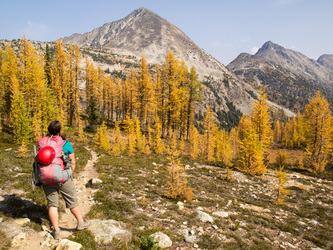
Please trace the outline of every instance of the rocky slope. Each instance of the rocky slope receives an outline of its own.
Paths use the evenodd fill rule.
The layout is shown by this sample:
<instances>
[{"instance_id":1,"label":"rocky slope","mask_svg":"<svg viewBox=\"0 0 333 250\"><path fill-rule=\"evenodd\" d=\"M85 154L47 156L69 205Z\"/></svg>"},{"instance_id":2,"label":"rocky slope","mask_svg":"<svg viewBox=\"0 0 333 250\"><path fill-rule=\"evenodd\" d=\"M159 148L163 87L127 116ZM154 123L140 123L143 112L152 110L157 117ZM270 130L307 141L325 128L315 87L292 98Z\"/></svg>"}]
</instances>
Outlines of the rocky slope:
<instances>
[{"instance_id":1,"label":"rocky slope","mask_svg":"<svg viewBox=\"0 0 333 250\"><path fill-rule=\"evenodd\" d=\"M319 90L324 94L327 99L331 99L333 91L333 77L332 70L328 66L331 62L331 56L324 56L317 62L305 56L298 52L288 49L282 47L269 41L264 44L255 55L243 53L238 56L235 60L228 65L228 68L241 78L246 81L250 82L258 88L264 85L271 100L277 102L282 105L295 111L301 109L309 100L314 93Z\"/></svg>"},{"instance_id":2,"label":"rocky slope","mask_svg":"<svg viewBox=\"0 0 333 250\"><path fill-rule=\"evenodd\" d=\"M185 165L186 177L194 192L194 198L190 203L180 199L169 199L164 196L168 161L161 157L153 159L140 156L131 158L125 154L119 158L101 154L95 165L103 182L84 186L84 180L88 180L94 176L93 171L77 173L76 180L81 207L88 203L93 205L89 214L92 225L90 229L92 236L87 232L73 233L75 222L64 220L67 216L62 213L60 225L63 231L62 238L74 239L71 235L76 235L76 241L81 234L86 238L83 243L88 244L94 241L99 248L126 249L120 242L125 242L127 248L137 248L140 241L153 234L160 245L172 249L331 249L333 245L332 212L333 212L332 199L333 189L331 175L314 176L304 171L287 169L287 181L285 188L290 190L290 195L285 197L286 204L276 206L277 186L276 174L272 168L263 176L249 176L237 171L232 171L233 180L227 181L225 168L190 161ZM50 236L45 213L40 213L47 208L41 206L38 223L35 214L38 207L30 198L31 193L18 188L15 180L2 185L0 191L0 232L6 235L1 239L12 243L12 249L54 249L59 243ZM24 172L18 170L19 166L15 164L10 168L2 170L6 178L20 172L20 179L30 179L29 166L24 166ZM293 165L295 153L288 151L291 157L287 161L289 168ZM9 147L1 145L0 150L2 154ZM269 160L273 159L274 152L270 151ZM112 240L113 236L119 238L119 242ZM31 185L25 180L25 186Z\"/></svg>"}]
</instances>

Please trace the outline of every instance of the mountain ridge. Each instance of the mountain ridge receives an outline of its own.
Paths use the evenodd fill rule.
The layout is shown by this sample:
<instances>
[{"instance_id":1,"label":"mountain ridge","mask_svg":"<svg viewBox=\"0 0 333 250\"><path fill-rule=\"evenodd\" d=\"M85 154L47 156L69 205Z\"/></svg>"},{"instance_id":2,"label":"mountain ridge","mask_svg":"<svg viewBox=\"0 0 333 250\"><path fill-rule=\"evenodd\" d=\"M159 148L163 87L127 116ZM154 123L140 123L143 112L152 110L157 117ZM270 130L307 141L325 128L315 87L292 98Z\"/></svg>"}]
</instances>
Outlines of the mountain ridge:
<instances>
[{"instance_id":1,"label":"mountain ridge","mask_svg":"<svg viewBox=\"0 0 333 250\"><path fill-rule=\"evenodd\" d=\"M226 67L232 71L240 78L250 83L257 88L264 86L268 93L269 99L296 112L302 109L309 101L316 91L321 91L328 100L332 99L333 84L333 74L329 67L325 67L325 63L330 66L330 56L322 57L322 64L316 61L307 57L299 52L284 48L283 46L268 41L261 47L255 55L251 55L246 53L242 53Z\"/></svg>"}]
</instances>

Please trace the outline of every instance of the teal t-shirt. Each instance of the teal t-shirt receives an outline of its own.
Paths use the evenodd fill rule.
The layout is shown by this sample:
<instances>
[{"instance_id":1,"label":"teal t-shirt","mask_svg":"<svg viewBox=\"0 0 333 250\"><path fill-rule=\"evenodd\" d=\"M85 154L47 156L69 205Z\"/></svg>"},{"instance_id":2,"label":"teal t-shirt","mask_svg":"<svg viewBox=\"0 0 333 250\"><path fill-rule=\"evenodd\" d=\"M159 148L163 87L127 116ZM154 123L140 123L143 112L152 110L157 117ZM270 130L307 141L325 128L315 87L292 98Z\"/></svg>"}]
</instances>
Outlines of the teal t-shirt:
<instances>
[{"instance_id":1,"label":"teal t-shirt","mask_svg":"<svg viewBox=\"0 0 333 250\"><path fill-rule=\"evenodd\" d=\"M65 143L64 147L63 145L63 152L66 153L67 157L70 153L71 155L74 151L72 146L70 142L63 141L63 143Z\"/></svg>"}]
</instances>

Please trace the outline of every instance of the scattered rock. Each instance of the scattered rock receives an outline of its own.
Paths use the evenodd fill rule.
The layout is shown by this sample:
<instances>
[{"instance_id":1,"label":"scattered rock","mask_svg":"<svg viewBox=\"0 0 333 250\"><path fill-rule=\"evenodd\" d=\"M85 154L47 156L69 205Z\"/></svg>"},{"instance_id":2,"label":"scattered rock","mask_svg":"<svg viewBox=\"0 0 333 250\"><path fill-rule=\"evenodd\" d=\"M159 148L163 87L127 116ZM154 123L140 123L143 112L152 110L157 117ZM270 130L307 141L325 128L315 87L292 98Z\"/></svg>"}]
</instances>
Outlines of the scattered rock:
<instances>
[{"instance_id":1,"label":"scattered rock","mask_svg":"<svg viewBox=\"0 0 333 250\"><path fill-rule=\"evenodd\" d=\"M172 242L170 238L165 234L161 232L157 232L153 234L150 236L154 238L155 239L153 240L158 242L158 246L162 248L167 248L172 246Z\"/></svg>"},{"instance_id":2,"label":"scattered rock","mask_svg":"<svg viewBox=\"0 0 333 250\"><path fill-rule=\"evenodd\" d=\"M101 180L97 178L94 178L90 180L90 183L93 184L98 184L102 183L102 180Z\"/></svg>"},{"instance_id":3,"label":"scattered rock","mask_svg":"<svg viewBox=\"0 0 333 250\"><path fill-rule=\"evenodd\" d=\"M63 239L59 244L56 249L57 250L78 250L82 248L82 245L76 242L71 241L66 239Z\"/></svg>"},{"instance_id":4,"label":"scattered rock","mask_svg":"<svg viewBox=\"0 0 333 250\"><path fill-rule=\"evenodd\" d=\"M28 218L20 218L18 219L13 220L17 223L17 224L21 226L25 224L30 222L30 219Z\"/></svg>"},{"instance_id":5,"label":"scattered rock","mask_svg":"<svg viewBox=\"0 0 333 250\"><path fill-rule=\"evenodd\" d=\"M314 225L314 226L318 225L318 222L315 220L313 219L308 222L308 223Z\"/></svg>"},{"instance_id":6,"label":"scattered rock","mask_svg":"<svg viewBox=\"0 0 333 250\"><path fill-rule=\"evenodd\" d=\"M201 211L197 211L197 218L203 222L209 222L213 223L213 219L210 215L206 213Z\"/></svg>"},{"instance_id":7,"label":"scattered rock","mask_svg":"<svg viewBox=\"0 0 333 250\"><path fill-rule=\"evenodd\" d=\"M193 244L197 242L197 237L195 236L187 236L189 237L185 237L184 241L185 239L185 242L192 243L193 243Z\"/></svg>"},{"instance_id":8,"label":"scattered rock","mask_svg":"<svg viewBox=\"0 0 333 250\"><path fill-rule=\"evenodd\" d=\"M99 243L103 243L107 244L111 242L113 238L117 238L127 243L131 241L132 237L132 235L129 231L122 229L120 223L114 220L101 220L95 219L97 220L91 220L91 225L89 229L95 236L95 241Z\"/></svg>"},{"instance_id":9,"label":"scattered rock","mask_svg":"<svg viewBox=\"0 0 333 250\"><path fill-rule=\"evenodd\" d=\"M180 210L183 210L184 208L184 203L179 201L178 203L177 201L177 204Z\"/></svg>"},{"instance_id":10,"label":"scattered rock","mask_svg":"<svg viewBox=\"0 0 333 250\"><path fill-rule=\"evenodd\" d=\"M178 233L179 231L179 235L180 234L185 237L185 238L189 236L189 229L187 228L183 228L185 229L179 229Z\"/></svg>"},{"instance_id":11,"label":"scattered rock","mask_svg":"<svg viewBox=\"0 0 333 250\"><path fill-rule=\"evenodd\" d=\"M272 212L268 209L265 209L261 207L253 205L245 204L246 205L241 204L240 207L243 208L251 210L255 212L261 213L265 212L268 213Z\"/></svg>"},{"instance_id":12,"label":"scattered rock","mask_svg":"<svg viewBox=\"0 0 333 250\"><path fill-rule=\"evenodd\" d=\"M222 218L226 218L230 216L228 215L232 214L230 212L220 211L215 211L217 212L213 212L213 216L217 216Z\"/></svg>"}]
</instances>

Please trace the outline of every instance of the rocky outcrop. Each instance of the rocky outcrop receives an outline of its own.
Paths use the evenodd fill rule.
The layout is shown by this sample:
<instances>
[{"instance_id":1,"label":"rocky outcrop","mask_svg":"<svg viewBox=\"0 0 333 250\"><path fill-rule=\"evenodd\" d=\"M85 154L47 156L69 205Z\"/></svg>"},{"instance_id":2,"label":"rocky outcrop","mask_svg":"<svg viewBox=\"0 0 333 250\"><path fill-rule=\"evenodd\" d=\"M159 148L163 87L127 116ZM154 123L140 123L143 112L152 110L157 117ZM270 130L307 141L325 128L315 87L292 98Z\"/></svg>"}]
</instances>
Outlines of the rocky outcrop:
<instances>
[{"instance_id":1,"label":"rocky outcrop","mask_svg":"<svg viewBox=\"0 0 333 250\"><path fill-rule=\"evenodd\" d=\"M97 220L91 220L91 225L89 229L94 235L95 237L95 241L99 243L102 243L107 244L111 243L114 238L118 239L126 243L130 242L132 238L132 236L131 232L127 231L128 230L123 229L120 223L114 220L101 220L95 219Z\"/></svg>"}]
</instances>

